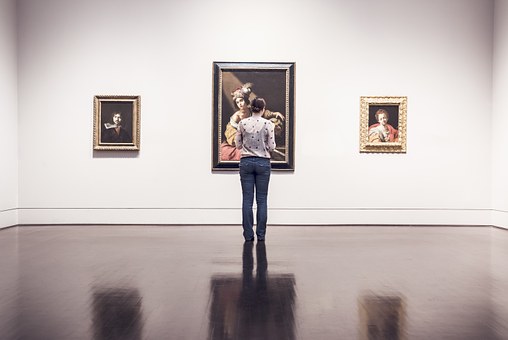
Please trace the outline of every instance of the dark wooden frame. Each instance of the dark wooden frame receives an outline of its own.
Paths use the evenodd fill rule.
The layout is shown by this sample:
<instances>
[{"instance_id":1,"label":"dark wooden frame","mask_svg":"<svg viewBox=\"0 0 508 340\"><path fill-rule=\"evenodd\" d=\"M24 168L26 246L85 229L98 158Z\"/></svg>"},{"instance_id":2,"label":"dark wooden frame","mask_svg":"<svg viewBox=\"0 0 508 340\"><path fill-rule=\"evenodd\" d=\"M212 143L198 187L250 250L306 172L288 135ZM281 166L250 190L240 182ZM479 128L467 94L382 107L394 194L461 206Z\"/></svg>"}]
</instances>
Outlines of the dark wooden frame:
<instances>
[{"instance_id":1,"label":"dark wooden frame","mask_svg":"<svg viewBox=\"0 0 508 340\"><path fill-rule=\"evenodd\" d=\"M225 141L224 132L230 117L236 110L230 93L247 82L253 83L253 90L251 94L251 100L256 96L263 97L267 102L267 109L281 113L285 117L278 137L277 148L272 158L272 169L294 171L294 124L295 120L294 105L295 62L277 63L273 62L213 62L213 93L212 170L237 170L239 166L239 160L224 160L221 156L221 144Z\"/></svg>"}]
</instances>

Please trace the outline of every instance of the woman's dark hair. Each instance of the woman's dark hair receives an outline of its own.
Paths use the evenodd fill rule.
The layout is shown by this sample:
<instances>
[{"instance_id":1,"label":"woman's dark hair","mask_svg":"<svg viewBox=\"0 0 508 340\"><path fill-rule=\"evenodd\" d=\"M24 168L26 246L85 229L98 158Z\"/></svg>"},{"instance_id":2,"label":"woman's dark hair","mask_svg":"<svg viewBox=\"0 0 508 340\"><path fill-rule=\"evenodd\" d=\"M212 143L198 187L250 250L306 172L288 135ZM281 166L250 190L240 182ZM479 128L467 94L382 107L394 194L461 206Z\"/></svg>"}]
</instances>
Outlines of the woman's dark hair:
<instances>
[{"instance_id":1,"label":"woman's dark hair","mask_svg":"<svg viewBox=\"0 0 508 340\"><path fill-rule=\"evenodd\" d=\"M261 112L266 106L266 102L263 98L257 97L251 101L251 110L256 113Z\"/></svg>"}]
</instances>

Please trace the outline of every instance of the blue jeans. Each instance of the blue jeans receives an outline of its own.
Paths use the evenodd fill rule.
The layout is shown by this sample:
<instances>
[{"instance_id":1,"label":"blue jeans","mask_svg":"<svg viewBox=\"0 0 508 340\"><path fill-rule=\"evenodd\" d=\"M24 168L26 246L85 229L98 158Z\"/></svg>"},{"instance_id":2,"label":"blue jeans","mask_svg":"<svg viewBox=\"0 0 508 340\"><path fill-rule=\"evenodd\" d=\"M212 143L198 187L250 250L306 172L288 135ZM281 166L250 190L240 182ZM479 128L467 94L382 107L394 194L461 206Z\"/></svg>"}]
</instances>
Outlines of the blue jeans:
<instances>
[{"instance_id":1,"label":"blue jeans","mask_svg":"<svg viewBox=\"0 0 508 340\"><path fill-rule=\"evenodd\" d=\"M256 234L259 240L265 239L267 218L267 202L268 188L271 171L270 159L257 157L245 157L240 159L240 177L241 181L243 198L242 209L242 217L243 235L246 240L250 240L254 238L253 225L254 225L253 212L254 193L255 194L257 207L256 222Z\"/></svg>"}]
</instances>

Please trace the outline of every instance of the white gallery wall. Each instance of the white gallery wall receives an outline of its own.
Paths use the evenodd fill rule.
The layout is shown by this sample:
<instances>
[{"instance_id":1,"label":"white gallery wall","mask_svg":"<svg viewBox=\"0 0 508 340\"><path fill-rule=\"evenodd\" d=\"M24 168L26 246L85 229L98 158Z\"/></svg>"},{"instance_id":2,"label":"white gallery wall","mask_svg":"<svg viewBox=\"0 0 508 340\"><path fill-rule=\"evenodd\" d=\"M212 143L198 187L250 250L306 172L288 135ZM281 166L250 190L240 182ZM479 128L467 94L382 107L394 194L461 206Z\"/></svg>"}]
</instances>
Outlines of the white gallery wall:
<instances>
[{"instance_id":1,"label":"white gallery wall","mask_svg":"<svg viewBox=\"0 0 508 340\"><path fill-rule=\"evenodd\" d=\"M16 49L16 4L15 0L0 0L0 96L0 212L0 228L18 224L17 214L18 202L18 157L17 90L17 72Z\"/></svg>"},{"instance_id":2,"label":"white gallery wall","mask_svg":"<svg viewBox=\"0 0 508 340\"><path fill-rule=\"evenodd\" d=\"M495 5L494 64L493 81L493 105L492 134L493 168L492 184L493 196L493 225L508 227L508 153L507 149L508 145L508 135L506 131L508 124L508 112L506 108L506 96L508 89L508 1L504 0L496 0Z\"/></svg>"},{"instance_id":3,"label":"white gallery wall","mask_svg":"<svg viewBox=\"0 0 508 340\"><path fill-rule=\"evenodd\" d=\"M498 132L499 143L492 143L492 42L494 1L476 0L377 1L317 0L260 0L255 3L231 1L165 0L112 0L108 1L18 0L19 39L19 223L110 223L227 224L240 222L241 191L237 172L211 172L212 61L296 62L295 111L295 171L273 173L270 185L269 223L278 224L491 224L491 186L505 181L496 170L502 170L501 151L507 137ZM408 96L407 154L359 154L359 96ZM93 152L93 95L141 95L141 152ZM506 199L500 203L501 190L496 196L497 208L507 210ZM494 175L491 149L497 157Z\"/></svg>"}]
</instances>

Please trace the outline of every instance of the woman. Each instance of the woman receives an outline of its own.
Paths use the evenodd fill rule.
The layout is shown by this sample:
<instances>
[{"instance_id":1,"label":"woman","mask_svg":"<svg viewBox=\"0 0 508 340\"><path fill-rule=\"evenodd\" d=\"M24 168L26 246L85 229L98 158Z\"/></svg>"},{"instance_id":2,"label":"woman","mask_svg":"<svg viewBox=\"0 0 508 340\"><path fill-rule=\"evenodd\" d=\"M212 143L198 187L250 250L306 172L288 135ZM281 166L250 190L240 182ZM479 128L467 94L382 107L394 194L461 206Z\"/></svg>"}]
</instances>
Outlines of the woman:
<instances>
[{"instance_id":1,"label":"woman","mask_svg":"<svg viewBox=\"0 0 508 340\"><path fill-rule=\"evenodd\" d=\"M274 130L274 124L269 120L262 117L265 112L266 103L264 99L257 97L251 103L251 116L240 121L235 140L237 149L241 151L241 157L239 165L243 199L242 208L242 216L243 236L247 242L254 241L254 235L253 226L254 222L252 209L255 193L257 206L256 225L256 234L258 241L265 241L267 217L267 204L268 186L271 172L270 153L276 148Z\"/></svg>"},{"instance_id":2,"label":"woman","mask_svg":"<svg viewBox=\"0 0 508 340\"><path fill-rule=\"evenodd\" d=\"M240 160L240 151L235 146L235 139L238 128L238 123L244 118L248 117L251 113L249 107L249 97L252 91L252 83L246 83L241 87L232 92L231 95L234 103L238 109L230 118L224 134L225 140L220 147L220 156L223 161L233 160L237 161Z\"/></svg>"},{"instance_id":3,"label":"woman","mask_svg":"<svg viewBox=\"0 0 508 340\"><path fill-rule=\"evenodd\" d=\"M398 142L399 137L398 134L398 130L389 124L388 125L389 116L388 112L384 109L380 109L375 112L375 117L378 123L374 124L369 127L369 131L368 135L370 143L394 142Z\"/></svg>"}]
</instances>

